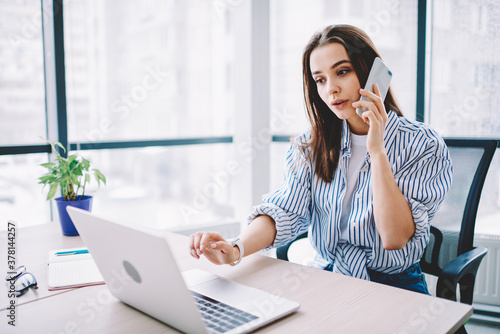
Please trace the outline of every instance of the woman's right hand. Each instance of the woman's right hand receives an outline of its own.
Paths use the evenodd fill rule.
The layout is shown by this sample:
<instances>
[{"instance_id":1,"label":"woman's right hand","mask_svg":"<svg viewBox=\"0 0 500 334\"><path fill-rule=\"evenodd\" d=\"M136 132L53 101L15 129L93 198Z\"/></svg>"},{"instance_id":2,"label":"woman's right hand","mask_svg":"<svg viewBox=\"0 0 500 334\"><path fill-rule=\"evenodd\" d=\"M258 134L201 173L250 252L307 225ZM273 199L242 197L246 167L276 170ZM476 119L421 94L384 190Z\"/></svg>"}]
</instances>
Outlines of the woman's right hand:
<instances>
[{"instance_id":1,"label":"woman's right hand","mask_svg":"<svg viewBox=\"0 0 500 334\"><path fill-rule=\"evenodd\" d=\"M213 232L199 232L190 236L189 248L191 256L197 259L199 259L201 255L205 255L208 260L215 264L227 264L234 263L239 257L239 248L232 246L232 244L226 241L219 233Z\"/></svg>"}]
</instances>

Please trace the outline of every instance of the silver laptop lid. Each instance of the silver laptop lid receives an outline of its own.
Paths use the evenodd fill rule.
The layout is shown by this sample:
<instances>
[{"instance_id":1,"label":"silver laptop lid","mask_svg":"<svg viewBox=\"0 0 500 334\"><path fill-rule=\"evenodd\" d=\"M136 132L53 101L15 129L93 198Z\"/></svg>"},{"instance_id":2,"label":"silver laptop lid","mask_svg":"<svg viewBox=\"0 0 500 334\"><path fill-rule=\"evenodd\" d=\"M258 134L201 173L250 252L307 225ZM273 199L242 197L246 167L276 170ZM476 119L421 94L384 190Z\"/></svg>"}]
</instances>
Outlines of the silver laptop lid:
<instances>
[{"instance_id":1,"label":"silver laptop lid","mask_svg":"<svg viewBox=\"0 0 500 334\"><path fill-rule=\"evenodd\" d=\"M208 333L191 294L187 288L166 241L161 234L136 227L119 224L97 217L86 211L68 206L67 210L77 229L83 241L92 255L111 293L117 298L127 304L186 333Z\"/></svg>"}]
</instances>

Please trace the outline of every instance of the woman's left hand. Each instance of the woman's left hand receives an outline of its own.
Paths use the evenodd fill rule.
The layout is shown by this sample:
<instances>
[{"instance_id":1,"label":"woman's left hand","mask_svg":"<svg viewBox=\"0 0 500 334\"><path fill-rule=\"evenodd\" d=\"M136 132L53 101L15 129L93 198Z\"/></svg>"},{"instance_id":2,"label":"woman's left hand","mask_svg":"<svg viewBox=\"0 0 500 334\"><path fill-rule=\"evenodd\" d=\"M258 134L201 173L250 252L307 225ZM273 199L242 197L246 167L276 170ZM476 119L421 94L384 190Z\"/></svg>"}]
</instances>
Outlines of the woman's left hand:
<instances>
[{"instance_id":1,"label":"woman's left hand","mask_svg":"<svg viewBox=\"0 0 500 334\"><path fill-rule=\"evenodd\" d=\"M378 152L385 152L383 140L385 131L385 126L388 119L384 104L380 96L380 91L377 84L374 84L373 89L374 93L360 88L360 94L370 99L370 101L361 100L353 103L353 107L357 108L360 107L364 107L368 109L362 115L363 120L369 123L370 126L368 132L366 146L367 144L367 149L370 154L374 154Z\"/></svg>"}]
</instances>

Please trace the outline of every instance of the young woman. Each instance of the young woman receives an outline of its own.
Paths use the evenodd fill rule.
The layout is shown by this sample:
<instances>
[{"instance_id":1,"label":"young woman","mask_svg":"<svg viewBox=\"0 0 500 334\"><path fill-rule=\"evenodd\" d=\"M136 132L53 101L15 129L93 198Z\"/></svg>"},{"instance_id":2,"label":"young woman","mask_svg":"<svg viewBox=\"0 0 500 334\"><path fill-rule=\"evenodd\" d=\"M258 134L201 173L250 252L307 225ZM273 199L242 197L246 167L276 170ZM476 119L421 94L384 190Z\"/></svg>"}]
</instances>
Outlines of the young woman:
<instances>
[{"instance_id":1,"label":"young woman","mask_svg":"<svg viewBox=\"0 0 500 334\"><path fill-rule=\"evenodd\" d=\"M373 88L374 94L360 88L364 86L375 57L380 57L369 37L361 30L353 26L339 25L328 27L312 36L303 53L303 81L305 102L312 130L295 138L287 154L284 183L278 190L265 196L262 204L252 210L249 225L235 242L229 243L216 233L202 232L190 236L190 252L197 259L203 254L212 262L218 264L238 264L243 255L249 255L262 249L286 244L308 229L309 239L316 252L314 266L335 272L429 294L419 265L419 261L429 240L430 222L449 188L452 177L452 166L447 148L442 138L427 125L404 118L390 89L383 102L376 84ZM356 113L356 107L367 107L361 118ZM370 101L360 101L361 96L368 97Z\"/></svg>"}]
</instances>

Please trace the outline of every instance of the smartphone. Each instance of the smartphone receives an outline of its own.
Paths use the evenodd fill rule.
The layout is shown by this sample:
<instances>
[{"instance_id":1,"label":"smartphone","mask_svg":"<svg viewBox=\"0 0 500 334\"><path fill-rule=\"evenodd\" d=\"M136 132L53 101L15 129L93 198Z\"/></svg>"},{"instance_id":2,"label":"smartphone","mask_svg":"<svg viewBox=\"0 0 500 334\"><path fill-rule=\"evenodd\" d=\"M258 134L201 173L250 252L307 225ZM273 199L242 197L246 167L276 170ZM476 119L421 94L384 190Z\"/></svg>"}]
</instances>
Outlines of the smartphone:
<instances>
[{"instance_id":1,"label":"smartphone","mask_svg":"<svg viewBox=\"0 0 500 334\"><path fill-rule=\"evenodd\" d=\"M371 69L364 89L368 91L373 92L373 86L376 82L380 91L382 101L384 101L389 88L390 82L392 78L392 73L386 65L382 61L379 57L375 57L374 61ZM361 118L362 113L368 109L364 107L359 107L356 111ZM370 101L370 99L366 97L362 96L360 100Z\"/></svg>"}]
</instances>

